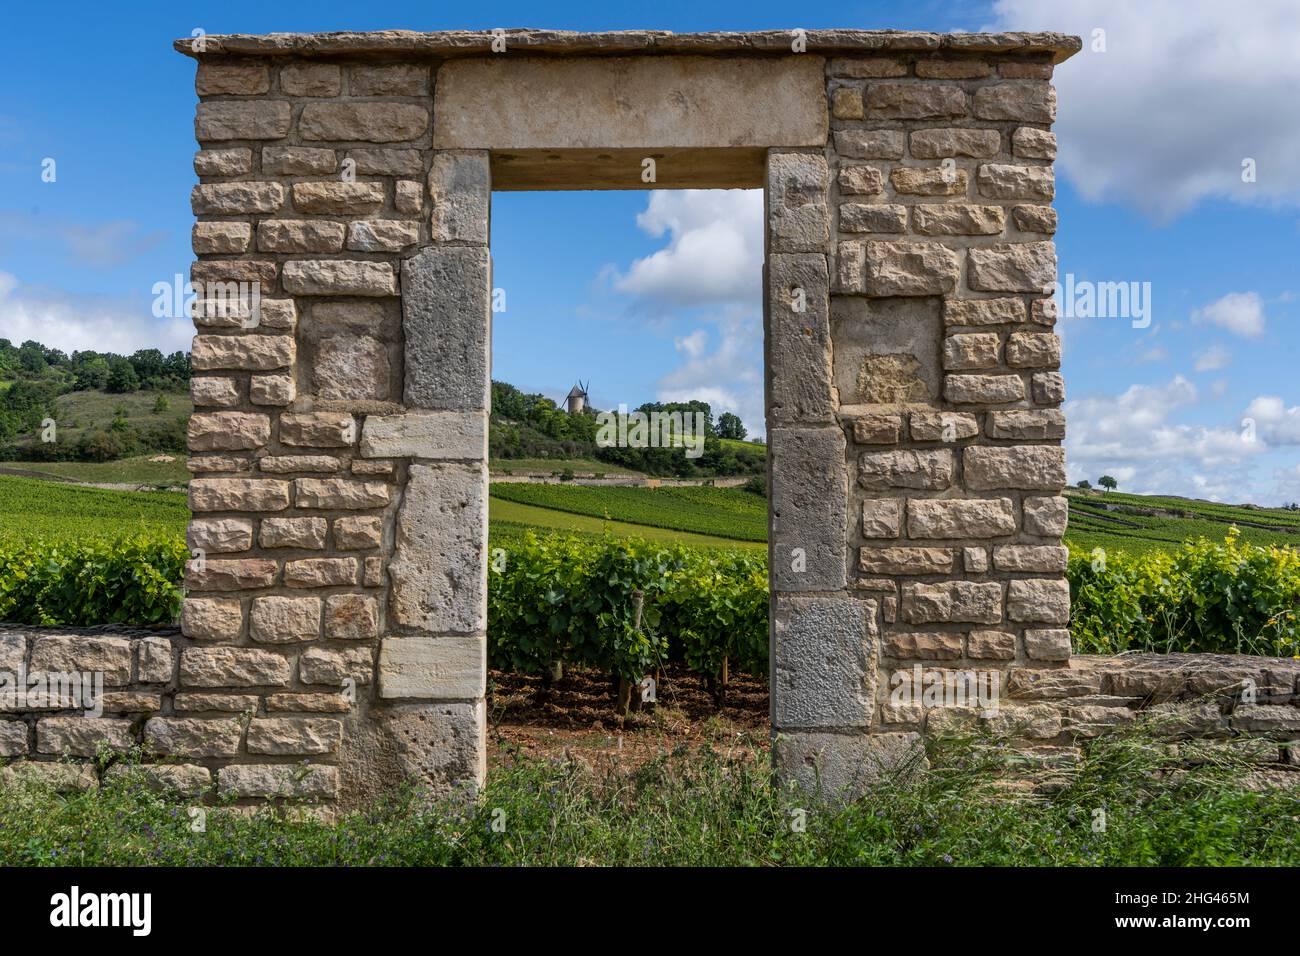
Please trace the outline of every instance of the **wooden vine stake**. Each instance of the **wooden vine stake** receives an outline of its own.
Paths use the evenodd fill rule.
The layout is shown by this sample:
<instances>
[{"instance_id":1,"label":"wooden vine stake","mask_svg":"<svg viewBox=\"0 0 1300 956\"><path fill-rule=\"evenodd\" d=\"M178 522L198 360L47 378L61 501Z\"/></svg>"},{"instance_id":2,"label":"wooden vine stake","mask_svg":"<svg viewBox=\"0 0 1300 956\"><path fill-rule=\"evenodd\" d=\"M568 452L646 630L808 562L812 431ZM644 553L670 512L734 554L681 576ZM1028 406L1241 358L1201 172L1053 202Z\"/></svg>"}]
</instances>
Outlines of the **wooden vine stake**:
<instances>
[{"instance_id":1,"label":"wooden vine stake","mask_svg":"<svg viewBox=\"0 0 1300 956\"><path fill-rule=\"evenodd\" d=\"M630 709L640 710L640 704L639 681L631 681L621 674L618 682L617 713L620 718L626 717ZM632 598L634 615L633 630L639 634L641 630L641 622L644 604L644 592L638 588L632 591Z\"/></svg>"}]
</instances>

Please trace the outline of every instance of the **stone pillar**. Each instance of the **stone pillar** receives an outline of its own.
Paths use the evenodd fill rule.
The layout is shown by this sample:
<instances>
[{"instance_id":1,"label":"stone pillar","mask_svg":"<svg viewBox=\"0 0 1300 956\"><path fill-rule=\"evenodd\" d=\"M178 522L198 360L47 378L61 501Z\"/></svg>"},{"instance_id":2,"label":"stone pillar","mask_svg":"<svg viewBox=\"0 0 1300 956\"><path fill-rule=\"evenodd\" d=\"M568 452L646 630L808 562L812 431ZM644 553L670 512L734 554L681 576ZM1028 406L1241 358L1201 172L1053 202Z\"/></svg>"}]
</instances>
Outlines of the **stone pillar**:
<instances>
[{"instance_id":1,"label":"stone pillar","mask_svg":"<svg viewBox=\"0 0 1300 956\"><path fill-rule=\"evenodd\" d=\"M915 664L952 671L1062 666L1069 658L1065 528L1062 389L1051 293L1056 276L1053 160L1055 101L1048 56L911 56L828 58L826 76L832 133L824 152L770 152L768 163L766 330L771 477L772 713L776 767L807 787L854 792L915 754L930 709L915 695L902 699L893 693Z\"/></svg>"}]
</instances>

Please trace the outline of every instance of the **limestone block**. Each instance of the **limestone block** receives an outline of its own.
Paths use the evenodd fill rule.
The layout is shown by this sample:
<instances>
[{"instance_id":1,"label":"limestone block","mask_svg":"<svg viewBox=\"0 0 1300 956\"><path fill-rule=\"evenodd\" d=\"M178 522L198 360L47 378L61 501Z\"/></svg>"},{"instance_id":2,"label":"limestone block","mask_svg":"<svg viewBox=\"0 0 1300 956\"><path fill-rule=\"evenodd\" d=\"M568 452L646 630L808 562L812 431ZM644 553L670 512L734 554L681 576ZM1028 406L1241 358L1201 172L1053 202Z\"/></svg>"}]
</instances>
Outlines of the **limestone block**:
<instances>
[{"instance_id":1,"label":"limestone block","mask_svg":"<svg viewBox=\"0 0 1300 956\"><path fill-rule=\"evenodd\" d=\"M825 255L774 253L768 259L768 329L766 343L769 383L768 411L771 421L781 423L829 423L835 418L831 386L831 351L829 309L829 277Z\"/></svg>"},{"instance_id":2,"label":"limestone block","mask_svg":"<svg viewBox=\"0 0 1300 956\"><path fill-rule=\"evenodd\" d=\"M875 665L878 636L876 601L844 597L827 597L778 594L775 599L772 721L776 729L801 728L864 727L871 721L876 691L877 669Z\"/></svg>"},{"instance_id":3,"label":"limestone block","mask_svg":"<svg viewBox=\"0 0 1300 956\"><path fill-rule=\"evenodd\" d=\"M424 250L402 263L402 294L403 324L406 340L405 373L405 403L408 407L483 412L489 407L490 329L489 257L485 247L434 247Z\"/></svg>"},{"instance_id":4,"label":"limestone block","mask_svg":"<svg viewBox=\"0 0 1300 956\"><path fill-rule=\"evenodd\" d=\"M381 643L378 665L379 694L384 699L459 700L483 697L486 684L486 638L481 635L386 637Z\"/></svg>"},{"instance_id":5,"label":"limestone block","mask_svg":"<svg viewBox=\"0 0 1300 956\"><path fill-rule=\"evenodd\" d=\"M821 428L773 428L770 435L771 480L770 501L772 536L770 549L774 587L779 591L832 591L846 587L847 485L844 432L838 427Z\"/></svg>"}]
</instances>

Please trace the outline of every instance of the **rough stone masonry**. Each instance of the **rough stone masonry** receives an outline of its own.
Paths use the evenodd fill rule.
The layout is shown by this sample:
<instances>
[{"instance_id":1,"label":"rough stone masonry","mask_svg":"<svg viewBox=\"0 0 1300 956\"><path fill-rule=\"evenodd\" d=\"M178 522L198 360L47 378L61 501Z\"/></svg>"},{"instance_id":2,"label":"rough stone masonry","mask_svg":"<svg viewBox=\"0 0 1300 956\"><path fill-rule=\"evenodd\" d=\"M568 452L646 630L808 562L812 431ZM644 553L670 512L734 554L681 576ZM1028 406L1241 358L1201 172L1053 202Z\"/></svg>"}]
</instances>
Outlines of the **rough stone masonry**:
<instances>
[{"instance_id":1,"label":"rough stone masonry","mask_svg":"<svg viewBox=\"0 0 1300 956\"><path fill-rule=\"evenodd\" d=\"M258 283L258 316L197 308L190 449L191 561L180 634L169 638L73 637L26 640L23 659L107 666L124 700L89 731L56 716L29 715L5 753L42 759L137 743L168 763L158 776L248 799L287 794L353 802L409 777L437 789L476 789L485 772L486 427L490 389L490 194L495 189L737 187L766 189L765 352L771 464L772 717L777 768L806 783L855 786L918 739L925 714L890 702L891 676L914 665L1018 671L1068 666L1062 383L1050 290L1056 276L1052 67L1080 48L1079 39L1055 34L958 34L802 30L720 34L489 32L209 36L175 43L198 62L192 280Z\"/></svg>"}]
</instances>

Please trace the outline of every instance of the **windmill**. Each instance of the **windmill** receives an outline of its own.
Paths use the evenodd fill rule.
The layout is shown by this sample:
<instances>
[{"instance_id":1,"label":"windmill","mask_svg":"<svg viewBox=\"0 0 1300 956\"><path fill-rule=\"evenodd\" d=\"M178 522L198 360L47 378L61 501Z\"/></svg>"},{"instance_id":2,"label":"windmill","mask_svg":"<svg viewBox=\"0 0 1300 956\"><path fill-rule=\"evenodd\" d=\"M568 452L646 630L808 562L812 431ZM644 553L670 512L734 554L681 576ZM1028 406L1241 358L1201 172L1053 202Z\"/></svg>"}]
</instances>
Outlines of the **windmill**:
<instances>
[{"instance_id":1,"label":"windmill","mask_svg":"<svg viewBox=\"0 0 1300 956\"><path fill-rule=\"evenodd\" d=\"M580 380L575 384L566 397L566 403L567 411L571 414L577 414L581 413L585 410L588 398L588 387L589 383L584 383Z\"/></svg>"}]
</instances>

